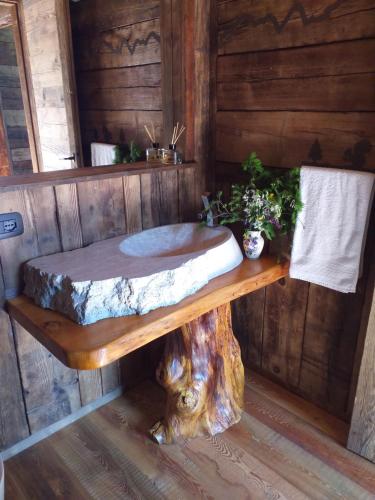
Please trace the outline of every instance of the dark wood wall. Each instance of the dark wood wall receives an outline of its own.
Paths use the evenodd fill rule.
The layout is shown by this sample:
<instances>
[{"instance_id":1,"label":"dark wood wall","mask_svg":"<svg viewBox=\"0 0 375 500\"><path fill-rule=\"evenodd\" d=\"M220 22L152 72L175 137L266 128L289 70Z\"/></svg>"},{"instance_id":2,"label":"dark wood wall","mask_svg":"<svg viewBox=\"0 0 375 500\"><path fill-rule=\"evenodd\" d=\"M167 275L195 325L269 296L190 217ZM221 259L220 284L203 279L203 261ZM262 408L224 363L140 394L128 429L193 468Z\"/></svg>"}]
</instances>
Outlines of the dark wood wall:
<instances>
[{"instance_id":1,"label":"dark wood wall","mask_svg":"<svg viewBox=\"0 0 375 500\"><path fill-rule=\"evenodd\" d=\"M23 102L19 72L17 64L16 48L14 40L14 33L12 27L0 28L0 114L4 123L5 135L9 153L9 160L12 174L19 175L33 171Z\"/></svg>"},{"instance_id":2,"label":"dark wood wall","mask_svg":"<svg viewBox=\"0 0 375 500\"><path fill-rule=\"evenodd\" d=\"M214 127L216 135L216 187L226 189L239 178L240 164L252 150L256 152L267 166L287 168L309 164L371 170L375 168L375 0L359 0L279 1L273 0L217 0L215 25L217 53L213 54L215 71L212 77L216 79L216 110ZM339 416L348 417L350 412L349 395L367 274L359 282L357 294L344 294L296 280L286 279L236 302L233 307L236 331L240 338L246 363Z\"/></svg>"},{"instance_id":3,"label":"dark wood wall","mask_svg":"<svg viewBox=\"0 0 375 500\"><path fill-rule=\"evenodd\" d=\"M118 362L95 371L79 371L68 369L57 360L15 321L12 325L4 307L5 299L16 295L22 291L22 263L34 257L78 248L99 240L159 225L195 219L197 209L194 204L195 170L193 166L158 168L151 170L140 165L140 170L135 173L118 170L110 173L104 168L101 175L93 174L79 179L80 170L75 171L77 178L63 181L56 176L49 182L36 183L44 174L36 174L33 178L34 185L15 188L0 188L0 213L17 211L22 214L25 230L22 236L0 241L0 450L57 421L121 385ZM129 384L139 373L139 366L127 359L123 371L122 383ZM147 357L142 357L143 377L147 372Z\"/></svg>"},{"instance_id":4,"label":"dark wood wall","mask_svg":"<svg viewBox=\"0 0 375 500\"><path fill-rule=\"evenodd\" d=\"M126 0L107 0L104 9L102 0L85 0L71 5L71 13L78 97L83 146L86 165L90 164L89 145L94 141L113 143L128 143L133 140L144 148L149 144L143 125L153 122L161 142L162 116L161 67L160 0Z\"/></svg>"}]
</instances>

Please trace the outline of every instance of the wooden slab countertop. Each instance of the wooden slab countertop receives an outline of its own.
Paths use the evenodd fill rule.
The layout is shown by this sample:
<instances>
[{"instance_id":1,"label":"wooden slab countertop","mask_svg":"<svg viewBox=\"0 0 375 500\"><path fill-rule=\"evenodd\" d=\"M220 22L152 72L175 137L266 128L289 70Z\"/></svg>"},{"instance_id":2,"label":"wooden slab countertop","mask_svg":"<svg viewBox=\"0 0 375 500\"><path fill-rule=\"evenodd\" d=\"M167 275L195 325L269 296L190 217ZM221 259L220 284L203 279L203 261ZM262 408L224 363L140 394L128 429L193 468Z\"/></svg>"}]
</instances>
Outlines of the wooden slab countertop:
<instances>
[{"instance_id":1,"label":"wooden slab countertop","mask_svg":"<svg viewBox=\"0 0 375 500\"><path fill-rule=\"evenodd\" d=\"M77 324L59 313L44 309L34 304L32 300L23 295L7 302L10 315L62 362L70 368L86 370L102 367L148 343L178 328L210 310L276 281L288 274L289 262L277 263L276 257L263 257L255 262L246 259L237 268L211 281L199 291L173 306L162 307L142 316L135 315L101 320L91 325L83 326Z\"/></svg>"}]
</instances>

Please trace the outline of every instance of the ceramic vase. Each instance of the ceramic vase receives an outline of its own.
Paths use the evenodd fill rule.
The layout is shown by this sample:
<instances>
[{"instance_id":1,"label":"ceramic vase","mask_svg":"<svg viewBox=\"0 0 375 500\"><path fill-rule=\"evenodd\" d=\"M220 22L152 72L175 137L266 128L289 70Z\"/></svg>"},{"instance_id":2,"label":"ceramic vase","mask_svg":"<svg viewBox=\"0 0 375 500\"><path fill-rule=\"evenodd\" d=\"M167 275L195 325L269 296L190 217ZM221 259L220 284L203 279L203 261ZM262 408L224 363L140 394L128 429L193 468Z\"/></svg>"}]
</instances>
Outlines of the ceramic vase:
<instances>
[{"instance_id":1,"label":"ceramic vase","mask_svg":"<svg viewBox=\"0 0 375 500\"><path fill-rule=\"evenodd\" d=\"M252 259L258 259L262 252L264 245L264 240L261 234L261 231L247 231L244 233L243 244L244 250L247 258Z\"/></svg>"}]
</instances>

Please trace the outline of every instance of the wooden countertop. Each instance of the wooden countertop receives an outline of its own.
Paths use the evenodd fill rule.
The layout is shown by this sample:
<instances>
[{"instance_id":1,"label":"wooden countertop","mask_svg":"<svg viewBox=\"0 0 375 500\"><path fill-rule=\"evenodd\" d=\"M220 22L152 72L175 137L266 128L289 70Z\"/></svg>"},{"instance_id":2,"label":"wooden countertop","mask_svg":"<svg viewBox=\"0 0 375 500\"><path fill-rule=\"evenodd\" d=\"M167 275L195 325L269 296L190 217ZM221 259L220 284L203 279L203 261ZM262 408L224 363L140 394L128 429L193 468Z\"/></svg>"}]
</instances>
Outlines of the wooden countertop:
<instances>
[{"instance_id":1,"label":"wooden countertop","mask_svg":"<svg viewBox=\"0 0 375 500\"><path fill-rule=\"evenodd\" d=\"M276 281L288 274L289 262L278 264L275 257L263 257L255 262L246 259L235 269L211 281L199 291L173 306L162 307L142 316L136 315L105 319L91 325L83 326L77 324L59 313L44 309L34 304L32 300L23 295L7 302L9 314L63 363L70 368L85 370L102 367L148 343L170 332L210 310Z\"/></svg>"}]
</instances>

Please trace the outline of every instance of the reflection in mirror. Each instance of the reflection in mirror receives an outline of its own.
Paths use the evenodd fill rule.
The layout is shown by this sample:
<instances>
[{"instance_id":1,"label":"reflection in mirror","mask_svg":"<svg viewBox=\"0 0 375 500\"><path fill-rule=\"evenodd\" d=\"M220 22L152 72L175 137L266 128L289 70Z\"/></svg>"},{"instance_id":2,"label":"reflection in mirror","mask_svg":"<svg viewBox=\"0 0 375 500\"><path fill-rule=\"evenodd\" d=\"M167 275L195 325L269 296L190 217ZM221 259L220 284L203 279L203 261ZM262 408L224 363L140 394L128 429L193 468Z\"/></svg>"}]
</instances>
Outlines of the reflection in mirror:
<instances>
[{"instance_id":1,"label":"reflection in mirror","mask_svg":"<svg viewBox=\"0 0 375 500\"><path fill-rule=\"evenodd\" d=\"M155 142L162 143L163 121L161 79L161 0L106 0L104 9L102 0L85 1L73 0L69 3L73 39L74 57L82 142L85 165L102 165L120 162L135 162L145 158L145 150L152 145L144 129L145 124L155 133Z\"/></svg>"},{"instance_id":2,"label":"reflection in mirror","mask_svg":"<svg viewBox=\"0 0 375 500\"><path fill-rule=\"evenodd\" d=\"M22 94L19 70L17 62L16 47L13 30L12 26L5 22L8 17L8 9L0 6L0 175L19 175L33 172L32 162Z\"/></svg>"}]
</instances>

